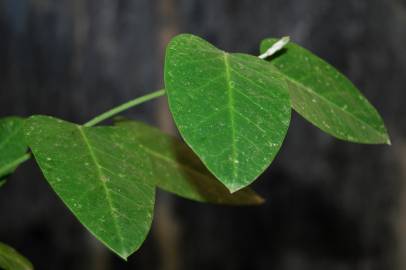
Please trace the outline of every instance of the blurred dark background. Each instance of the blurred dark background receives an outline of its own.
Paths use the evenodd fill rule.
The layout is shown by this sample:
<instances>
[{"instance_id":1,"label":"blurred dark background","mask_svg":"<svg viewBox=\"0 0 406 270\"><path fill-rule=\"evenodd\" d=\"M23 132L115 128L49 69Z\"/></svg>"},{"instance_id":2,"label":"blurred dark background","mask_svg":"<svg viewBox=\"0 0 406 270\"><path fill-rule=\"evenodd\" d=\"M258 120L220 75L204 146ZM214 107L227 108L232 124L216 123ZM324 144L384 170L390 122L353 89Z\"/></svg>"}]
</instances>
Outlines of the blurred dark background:
<instances>
[{"instance_id":1,"label":"blurred dark background","mask_svg":"<svg viewBox=\"0 0 406 270\"><path fill-rule=\"evenodd\" d=\"M52 191L33 162L25 163L0 191L0 240L15 247L30 259L37 269L163 269L266 269L287 270L406 269L406 122L404 116L406 112L406 0L274 0L268 1L210 0L0 0L0 116L15 115L48 114L81 123L117 104L162 87L162 63L165 45L176 33L187 32L199 35L225 50L257 54L260 39L286 35L326 59L348 76L377 108L386 122L393 144L389 146L358 145L339 141L323 133L295 114L284 146L269 170L253 186L268 199L265 205L258 207L229 207L200 204L159 192L153 228L142 248L125 262L105 249L80 225ZM168 131L173 130L164 98L130 111L125 115L159 125Z\"/></svg>"}]
</instances>

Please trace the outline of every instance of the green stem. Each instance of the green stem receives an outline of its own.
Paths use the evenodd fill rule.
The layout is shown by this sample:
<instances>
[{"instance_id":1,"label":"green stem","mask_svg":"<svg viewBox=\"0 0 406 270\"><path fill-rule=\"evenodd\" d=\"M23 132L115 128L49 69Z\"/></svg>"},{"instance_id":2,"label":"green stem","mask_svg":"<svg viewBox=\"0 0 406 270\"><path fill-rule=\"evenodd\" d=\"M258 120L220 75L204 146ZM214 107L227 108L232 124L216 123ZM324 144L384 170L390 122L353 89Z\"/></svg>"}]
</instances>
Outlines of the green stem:
<instances>
[{"instance_id":1,"label":"green stem","mask_svg":"<svg viewBox=\"0 0 406 270\"><path fill-rule=\"evenodd\" d=\"M165 88L160 90L156 91L146 95L136 98L116 107L108 111L97 116L84 124L85 127L89 127L93 126L122 112L140 104L159 97L165 95ZM270 56L285 46L289 41L289 37L284 37L281 39L268 49L267 52L257 57L262 59Z\"/></svg>"},{"instance_id":2,"label":"green stem","mask_svg":"<svg viewBox=\"0 0 406 270\"><path fill-rule=\"evenodd\" d=\"M87 127L91 127L122 112L131 108L138 105L148 101L162 96L166 94L165 88L160 90L156 91L146 95L136 98L118 106L95 117L83 125ZM30 153L26 153L25 155L21 157L9 164L4 167L0 168L0 175L2 175L6 172L13 169L13 168L26 161L31 157ZM3 179L0 179L0 186L4 184Z\"/></svg>"},{"instance_id":3,"label":"green stem","mask_svg":"<svg viewBox=\"0 0 406 270\"><path fill-rule=\"evenodd\" d=\"M116 107L97 116L92 119L86 123L85 122L84 126L89 127L93 126L120 113L131 108L140 104L148 101L162 96L166 94L165 89L161 89L161 90L156 91L146 95L136 98Z\"/></svg>"}]
</instances>

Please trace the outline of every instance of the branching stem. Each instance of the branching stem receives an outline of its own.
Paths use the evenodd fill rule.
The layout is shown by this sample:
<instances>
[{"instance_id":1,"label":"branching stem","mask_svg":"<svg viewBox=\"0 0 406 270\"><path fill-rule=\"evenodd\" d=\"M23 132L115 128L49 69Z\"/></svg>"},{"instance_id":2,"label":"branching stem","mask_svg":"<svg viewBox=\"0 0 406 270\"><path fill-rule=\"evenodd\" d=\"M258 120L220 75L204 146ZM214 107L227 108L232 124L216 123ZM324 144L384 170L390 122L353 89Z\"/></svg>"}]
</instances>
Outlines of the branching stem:
<instances>
[{"instance_id":1,"label":"branching stem","mask_svg":"<svg viewBox=\"0 0 406 270\"><path fill-rule=\"evenodd\" d=\"M165 95L165 89L161 89L161 90L156 91L146 95L136 98L118 106L110 110L95 117L86 123L85 122L84 126L89 127L93 126L120 113L140 104L162 96Z\"/></svg>"},{"instance_id":2,"label":"branching stem","mask_svg":"<svg viewBox=\"0 0 406 270\"><path fill-rule=\"evenodd\" d=\"M160 90L156 91L146 95L136 98L118 106L110 110L95 117L86 123L85 122L84 126L89 127L93 126L120 113L140 104L162 96L166 94L165 88ZM272 46L264 53L258 56L259 58L264 59L274 54L278 51L282 49L290 40L289 36L285 36L278 41Z\"/></svg>"}]
</instances>

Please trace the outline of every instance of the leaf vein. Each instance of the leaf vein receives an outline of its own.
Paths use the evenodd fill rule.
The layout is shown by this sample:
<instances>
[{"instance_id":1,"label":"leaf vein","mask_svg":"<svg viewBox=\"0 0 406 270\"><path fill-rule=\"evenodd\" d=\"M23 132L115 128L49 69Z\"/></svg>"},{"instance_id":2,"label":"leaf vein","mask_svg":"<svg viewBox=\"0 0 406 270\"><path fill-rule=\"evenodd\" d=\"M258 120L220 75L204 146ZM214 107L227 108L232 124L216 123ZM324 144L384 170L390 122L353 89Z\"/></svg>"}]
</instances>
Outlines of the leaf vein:
<instances>
[{"instance_id":1,"label":"leaf vein","mask_svg":"<svg viewBox=\"0 0 406 270\"><path fill-rule=\"evenodd\" d=\"M102 179L105 177L101 170L99 166L99 162L87 137L81 126L76 126L79 131L79 132L82 137L85 144L89 152L91 158L95 165L97 174L98 174L100 182L102 186L106 196L107 201L109 205L110 214L112 218L114 226L121 244L121 248L124 249L124 239L116 218L115 217L113 213L114 205L108 188L106 184Z\"/></svg>"}]
</instances>

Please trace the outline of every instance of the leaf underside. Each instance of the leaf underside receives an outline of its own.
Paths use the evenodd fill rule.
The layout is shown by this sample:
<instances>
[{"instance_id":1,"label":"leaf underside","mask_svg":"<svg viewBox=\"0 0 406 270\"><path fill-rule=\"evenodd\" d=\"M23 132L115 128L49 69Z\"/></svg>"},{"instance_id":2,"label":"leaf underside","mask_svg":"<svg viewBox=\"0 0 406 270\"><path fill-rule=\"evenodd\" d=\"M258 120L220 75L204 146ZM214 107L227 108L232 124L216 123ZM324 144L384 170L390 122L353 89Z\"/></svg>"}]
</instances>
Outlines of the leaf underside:
<instances>
[{"instance_id":1,"label":"leaf underside","mask_svg":"<svg viewBox=\"0 0 406 270\"><path fill-rule=\"evenodd\" d=\"M132 133L127 129L119 127L98 127L88 128L46 116L33 116L27 120L25 131L26 140L45 177L53 189L84 226L97 238L118 255L124 259L139 248L145 239L151 225L155 194L155 186L148 181L151 177L151 164L149 159L140 148Z\"/></svg>"},{"instance_id":2,"label":"leaf underside","mask_svg":"<svg viewBox=\"0 0 406 270\"><path fill-rule=\"evenodd\" d=\"M390 144L390 140L383 122L378 112L349 80L332 66L309 51L293 43L289 43L282 52L275 56L270 58L271 67L271 71L277 70L285 76L292 102L292 107L306 119L327 133L337 138L348 141L360 143L378 144L383 143ZM266 39L261 42L260 50L262 54L278 40L276 39Z\"/></svg>"},{"instance_id":3,"label":"leaf underside","mask_svg":"<svg viewBox=\"0 0 406 270\"><path fill-rule=\"evenodd\" d=\"M5 181L5 177L14 172L15 169L23 162L27 159L27 148L26 144L24 140L23 127L24 123L24 119L17 117L8 117L0 119L0 182Z\"/></svg>"},{"instance_id":4,"label":"leaf underside","mask_svg":"<svg viewBox=\"0 0 406 270\"><path fill-rule=\"evenodd\" d=\"M117 125L125 127L133 132L135 139L139 142L140 146L152 160L154 178L158 187L164 190L178 195L185 198L202 202L236 205L253 205L262 203L264 200L250 188L246 188L237 192L232 194L210 173L193 152L180 140L171 136L167 135L161 131L148 125L138 122L126 120L127 121L119 121Z\"/></svg>"},{"instance_id":5,"label":"leaf underside","mask_svg":"<svg viewBox=\"0 0 406 270\"><path fill-rule=\"evenodd\" d=\"M33 268L32 264L24 257L20 254L14 249L2 243L0 243L0 269L9 270L32 270Z\"/></svg>"},{"instance_id":6,"label":"leaf underside","mask_svg":"<svg viewBox=\"0 0 406 270\"><path fill-rule=\"evenodd\" d=\"M252 183L270 164L279 150L287 131L290 120L290 101L286 83L278 72L270 72L268 63L255 57L242 54L230 54L216 48L201 38L192 35L185 34L174 37L167 48L165 63L165 87L167 91L170 109L176 124L184 140L199 157L211 172L232 192L236 191Z\"/></svg>"}]
</instances>

